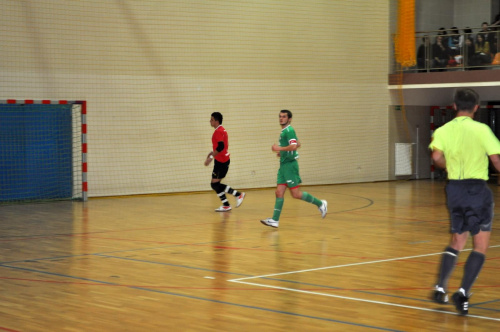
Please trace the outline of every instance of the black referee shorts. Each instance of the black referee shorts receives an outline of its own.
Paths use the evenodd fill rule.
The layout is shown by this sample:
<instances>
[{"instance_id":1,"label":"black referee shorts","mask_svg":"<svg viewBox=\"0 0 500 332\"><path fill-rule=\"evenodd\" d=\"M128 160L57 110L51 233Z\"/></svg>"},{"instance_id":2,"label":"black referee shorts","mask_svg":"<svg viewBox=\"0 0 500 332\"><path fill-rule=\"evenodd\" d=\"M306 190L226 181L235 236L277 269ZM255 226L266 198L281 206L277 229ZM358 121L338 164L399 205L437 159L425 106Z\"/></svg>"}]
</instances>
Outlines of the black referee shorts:
<instances>
[{"instance_id":1,"label":"black referee shorts","mask_svg":"<svg viewBox=\"0 0 500 332\"><path fill-rule=\"evenodd\" d=\"M221 179L225 178L228 172L230 163L230 160L224 163L214 160L214 165L212 175L212 179Z\"/></svg>"},{"instance_id":2,"label":"black referee shorts","mask_svg":"<svg viewBox=\"0 0 500 332\"><path fill-rule=\"evenodd\" d=\"M468 179L466 180L450 180L446 186L447 204L450 215L451 223L451 233L456 233L461 234L468 231L471 235L475 235L482 231L491 231L492 225L494 203L492 193L490 189L487 185L486 181L475 179Z\"/></svg>"}]
</instances>

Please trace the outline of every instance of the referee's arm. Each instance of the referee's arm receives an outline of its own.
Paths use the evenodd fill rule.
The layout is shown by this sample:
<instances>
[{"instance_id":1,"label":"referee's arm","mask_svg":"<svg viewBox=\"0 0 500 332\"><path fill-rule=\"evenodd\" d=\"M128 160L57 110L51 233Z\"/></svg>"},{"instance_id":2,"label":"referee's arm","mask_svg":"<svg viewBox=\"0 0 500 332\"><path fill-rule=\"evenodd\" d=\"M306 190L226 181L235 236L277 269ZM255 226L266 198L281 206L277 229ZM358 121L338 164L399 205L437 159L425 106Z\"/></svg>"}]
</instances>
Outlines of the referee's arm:
<instances>
[{"instance_id":1,"label":"referee's arm","mask_svg":"<svg viewBox=\"0 0 500 332\"><path fill-rule=\"evenodd\" d=\"M489 157L492 163L497 171L500 172L500 155L496 154L492 154L494 155L490 155Z\"/></svg>"},{"instance_id":2,"label":"referee's arm","mask_svg":"<svg viewBox=\"0 0 500 332\"><path fill-rule=\"evenodd\" d=\"M446 160L444 154L441 150L434 148L432 154L432 159L437 166L443 169L446 169Z\"/></svg>"}]
</instances>

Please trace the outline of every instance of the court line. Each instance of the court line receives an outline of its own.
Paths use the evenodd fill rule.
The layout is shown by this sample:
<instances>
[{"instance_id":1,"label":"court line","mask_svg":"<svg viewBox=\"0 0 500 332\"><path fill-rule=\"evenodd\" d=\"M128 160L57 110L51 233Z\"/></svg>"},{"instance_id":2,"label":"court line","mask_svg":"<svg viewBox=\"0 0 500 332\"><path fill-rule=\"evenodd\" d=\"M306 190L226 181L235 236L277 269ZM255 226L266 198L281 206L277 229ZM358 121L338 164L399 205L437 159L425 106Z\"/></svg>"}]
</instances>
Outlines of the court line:
<instances>
[{"instance_id":1,"label":"court line","mask_svg":"<svg viewBox=\"0 0 500 332\"><path fill-rule=\"evenodd\" d=\"M404 331L369 325L346 321L343 321L324 317L314 316L291 312L262 307L260 307L238 303L218 300L196 296L177 293L155 289L145 288L147 287L125 286L127 288L151 292L197 300L228 305L257 310L287 315L291 316L307 318L353 326L361 327L385 331L396 332L404 332ZM121 284L110 282L63 274L39 270L28 268L18 267L7 265L2 265L2 266L18 270L50 275L86 281L90 281L107 285L114 285L118 286Z\"/></svg>"},{"instance_id":2,"label":"court line","mask_svg":"<svg viewBox=\"0 0 500 332\"><path fill-rule=\"evenodd\" d=\"M227 280L233 282L238 282L242 280L262 278L267 278L275 276L299 273L317 271L331 269L344 267L348 267L362 265L379 263L386 262L416 258L422 257L431 256L442 254L442 251L437 253L410 256L393 258L373 261L353 263L340 265L316 268L286 272L270 274L243 278ZM466 249L469 250L471 249Z\"/></svg>"},{"instance_id":3,"label":"court line","mask_svg":"<svg viewBox=\"0 0 500 332\"><path fill-rule=\"evenodd\" d=\"M0 326L0 330L2 331L13 332L20 332L22 331L16 330L15 330L3 327Z\"/></svg>"},{"instance_id":4,"label":"court line","mask_svg":"<svg viewBox=\"0 0 500 332\"><path fill-rule=\"evenodd\" d=\"M331 266L316 268L301 270L270 274L250 277L229 280L227 281L237 282L241 280L253 279L262 278L266 278L275 276L291 274L307 272L338 268L355 266L371 264L386 262L401 260L432 256L439 255L444 252L438 252L436 253L426 254L410 256L385 259L366 262L362 262ZM497 245L488 247L491 248L500 247L500 245ZM461 250L464 251L471 251L472 248Z\"/></svg>"},{"instance_id":5,"label":"court line","mask_svg":"<svg viewBox=\"0 0 500 332\"><path fill-rule=\"evenodd\" d=\"M363 302L380 305L384 305L416 310L432 312L448 314L454 315L458 315L458 313L441 310L432 309L420 307L399 304L387 302L377 301L358 298L329 294L318 292L307 291L289 288L276 286L267 285L250 282L241 281L237 280L227 280L229 281L248 285L257 286L275 289L302 293L336 298L361 302ZM468 315L466 316L469 317L495 321L500 321L500 319L496 318L474 315Z\"/></svg>"},{"instance_id":6,"label":"court line","mask_svg":"<svg viewBox=\"0 0 500 332\"><path fill-rule=\"evenodd\" d=\"M426 308L412 306L379 301L370 300L359 298L350 297L319 292L300 290L291 288L267 285L244 281L242 280L256 279L260 278L271 279L270 277L300 273L324 270L337 268L363 265L402 260L439 255L444 252L438 252L436 253L410 256L379 260L368 262L363 262L347 264L302 270L279 273L250 277L240 278L228 280L230 282L238 283L255 286L302 293L331 297L342 299L375 304L392 306L423 311L427 311L447 314L458 315L458 313ZM487 320L500 321L500 319L475 315L469 315L467 316ZM500 247L500 245L497 245L488 247L491 248ZM469 248L461 251L471 251L473 248Z\"/></svg>"}]
</instances>

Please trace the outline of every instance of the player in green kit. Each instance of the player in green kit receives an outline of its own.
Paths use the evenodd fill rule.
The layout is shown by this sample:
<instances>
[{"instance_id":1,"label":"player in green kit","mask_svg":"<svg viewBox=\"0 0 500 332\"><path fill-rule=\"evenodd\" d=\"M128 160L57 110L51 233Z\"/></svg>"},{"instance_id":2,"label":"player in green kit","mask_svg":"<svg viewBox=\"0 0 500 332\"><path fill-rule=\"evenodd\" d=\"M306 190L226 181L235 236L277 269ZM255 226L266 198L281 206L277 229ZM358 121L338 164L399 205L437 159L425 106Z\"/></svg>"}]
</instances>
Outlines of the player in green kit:
<instances>
[{"instance_id":1,"label":"player in green kit","mask_svg":"<svg viewBox=\"0 0 500 332\"><path fill-rule=\"evenodd\" d=\"M302 192L299 187L301 180L299 172L299 166L297 160L299 156L297 150L301 146L297 138L294 128L290 125L292 118L292 113L288 110L282 110L279 114L279 120L282 130L279 141L279 145L273 144L272 151L277 152L280 159L280 166L277 177L276 199L275 203L274 212L272 218L261 220L262 224L276 228L278 228L280 216L284 201L284 193L288 187L293 198L302 200L318 206L320 212L323 218L327 215L327 204L326 200L320 200L306 192Z\"/></svg>"}]
</instances>

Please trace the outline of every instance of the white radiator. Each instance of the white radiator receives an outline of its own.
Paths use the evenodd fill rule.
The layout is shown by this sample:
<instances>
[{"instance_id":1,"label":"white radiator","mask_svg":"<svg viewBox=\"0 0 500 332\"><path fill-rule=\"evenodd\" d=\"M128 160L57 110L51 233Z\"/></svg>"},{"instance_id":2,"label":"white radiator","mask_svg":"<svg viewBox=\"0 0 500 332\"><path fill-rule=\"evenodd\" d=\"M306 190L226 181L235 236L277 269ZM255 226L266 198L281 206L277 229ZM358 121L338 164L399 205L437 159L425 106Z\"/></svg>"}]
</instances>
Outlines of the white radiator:
<instances>
[{"instance_id":1,"label":"white radiator","mask_svg":"<svg viewBox=\"0 0 500 332\"><path fill-rule=\"evenodd\" d=\"M395 176L412 175L413 173L412 166L413 144L411 143L395 143Z\"/></svg>"}]
</instances>

